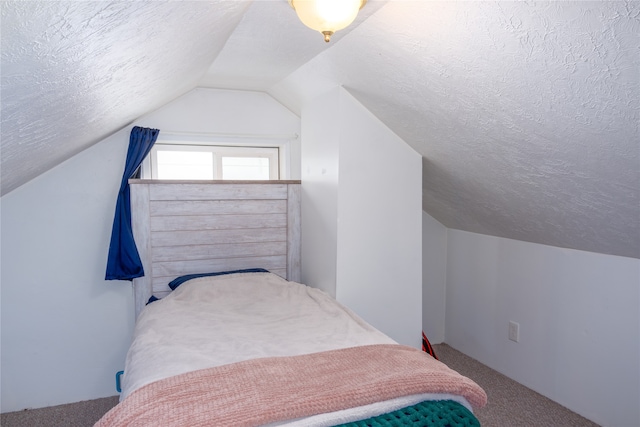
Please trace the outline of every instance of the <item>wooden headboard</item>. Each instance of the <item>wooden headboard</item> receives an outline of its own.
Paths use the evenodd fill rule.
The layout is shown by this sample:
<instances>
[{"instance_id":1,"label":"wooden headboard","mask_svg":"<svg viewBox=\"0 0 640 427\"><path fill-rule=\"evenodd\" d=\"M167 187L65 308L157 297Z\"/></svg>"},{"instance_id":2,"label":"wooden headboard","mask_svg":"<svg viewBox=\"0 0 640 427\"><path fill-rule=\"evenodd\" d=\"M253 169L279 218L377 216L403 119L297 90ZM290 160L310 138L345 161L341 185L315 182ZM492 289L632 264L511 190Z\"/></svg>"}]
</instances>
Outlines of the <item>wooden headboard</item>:
<instances>
[{"instance_id":1,"label":"wooden headboard","mask_svg":"<svg viewBox=\"0 0 640 427\"><path fill-rule=\"evenodd\" d=\"M301 268L300 253L301 224L300 209L300 181L194 181L130 180L131 196L132 224L135 239L146 276L133 280L136 318L151 296L161 297L169 293L168 283L180 275L250 268L264 268L289 280L300 281Z\"/></svg>"}]
</instances>

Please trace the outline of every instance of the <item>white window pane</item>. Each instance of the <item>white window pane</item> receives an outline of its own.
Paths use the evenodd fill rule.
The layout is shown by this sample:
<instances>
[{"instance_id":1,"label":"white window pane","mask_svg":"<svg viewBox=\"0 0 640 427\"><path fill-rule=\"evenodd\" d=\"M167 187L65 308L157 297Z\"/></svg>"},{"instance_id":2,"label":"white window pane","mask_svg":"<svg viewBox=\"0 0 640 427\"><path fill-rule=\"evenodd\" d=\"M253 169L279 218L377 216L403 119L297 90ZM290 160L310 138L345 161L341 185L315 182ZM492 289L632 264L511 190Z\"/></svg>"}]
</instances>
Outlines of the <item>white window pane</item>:
<instances>
[{"instance_id":1,"label":"white window pane","mask_svg":"<svg viewBox=\"0 0 640 427\"><path fill-rule=\"evenodd\" d=\"M189 179L198 180L213 179L213 156L211 152L183 151L157 151L157 161L158 179Z\"/></svg>"},{"instance_id":2,"label":"white window pane","mask_svg":"<svg viewBox=\"0 0 640 427\"><path fill-rule=\"evenodd\" d=\"M269 158L251 157L228 157L224 156L222 159L222 179L227 180L269 180Z\"/></svg>"}]
</instances>

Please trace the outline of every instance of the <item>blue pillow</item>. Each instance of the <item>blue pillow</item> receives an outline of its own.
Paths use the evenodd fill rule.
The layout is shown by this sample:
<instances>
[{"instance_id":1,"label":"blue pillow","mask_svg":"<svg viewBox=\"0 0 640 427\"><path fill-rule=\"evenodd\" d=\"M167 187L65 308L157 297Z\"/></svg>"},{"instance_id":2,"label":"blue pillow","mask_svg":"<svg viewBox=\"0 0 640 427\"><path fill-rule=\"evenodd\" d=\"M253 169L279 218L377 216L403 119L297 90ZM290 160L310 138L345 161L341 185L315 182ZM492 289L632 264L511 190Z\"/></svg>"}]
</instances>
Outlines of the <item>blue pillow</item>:
<instances>
[{"instance_id":1,"label":"blue pillow","mask_svg":"<svg viewBox=\"0 0 640 427\"><path fill-rule=\"evenodd\" d=\"M192 274L181 276L171 281L168 285L172 291L185 282L192 279L202 277L215 276L231 274L238 273L250 273L269 272L268 270L261 268L253 268L249 269L243 269L239 270L218 272L208 273Z\"/></svg>"}]
</instances>

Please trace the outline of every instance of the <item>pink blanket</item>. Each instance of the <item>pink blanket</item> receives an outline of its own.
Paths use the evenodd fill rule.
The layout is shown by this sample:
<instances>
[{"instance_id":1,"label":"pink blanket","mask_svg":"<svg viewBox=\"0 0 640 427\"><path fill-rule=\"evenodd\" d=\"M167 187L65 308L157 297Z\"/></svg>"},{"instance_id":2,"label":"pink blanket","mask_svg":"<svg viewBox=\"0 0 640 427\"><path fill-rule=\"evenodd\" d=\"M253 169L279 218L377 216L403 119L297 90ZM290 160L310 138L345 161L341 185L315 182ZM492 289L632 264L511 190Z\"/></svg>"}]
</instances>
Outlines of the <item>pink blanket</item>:
<instances>
[{"instance_id":1,"label":"pink blanket","mask_svg":"<svg viewBox=\"0 0 640 427\"><path fill-rule=\"evenodd\" d=\"M95 426L256 426L277 421L292 419L351 408L403 396L426 393L449 393L463 396L475 408L485 406L487 397L485 393L476 383L452 370L423 352L416 349L399 345L371 345L297 356L257 359L191 372L155 382L137 390L109 412Z\"/></svg>"}]
</instances>

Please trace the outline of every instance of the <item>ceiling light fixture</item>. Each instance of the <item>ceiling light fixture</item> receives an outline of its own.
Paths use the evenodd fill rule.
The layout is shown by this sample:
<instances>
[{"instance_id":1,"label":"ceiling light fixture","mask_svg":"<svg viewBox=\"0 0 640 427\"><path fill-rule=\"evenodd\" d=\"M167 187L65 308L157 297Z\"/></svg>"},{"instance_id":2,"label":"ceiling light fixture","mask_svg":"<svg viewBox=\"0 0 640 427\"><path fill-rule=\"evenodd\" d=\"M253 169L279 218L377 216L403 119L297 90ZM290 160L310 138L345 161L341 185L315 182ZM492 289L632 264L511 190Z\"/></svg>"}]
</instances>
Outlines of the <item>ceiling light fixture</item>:
<instances>
[{"instance_id":1,"label":"ceiling light fixture","mask_svg":"<svg viewBox=\"0 0 640 427\"><path fill-rule=\"evenodd\" d=\"M299 18L306 26L323 34L325 42L329 42L332 35L337 31L347 27L355 20L359 10L363 7L367 0L288 0L290 5L296 12Z\"/></svg>"}]
</instances>

